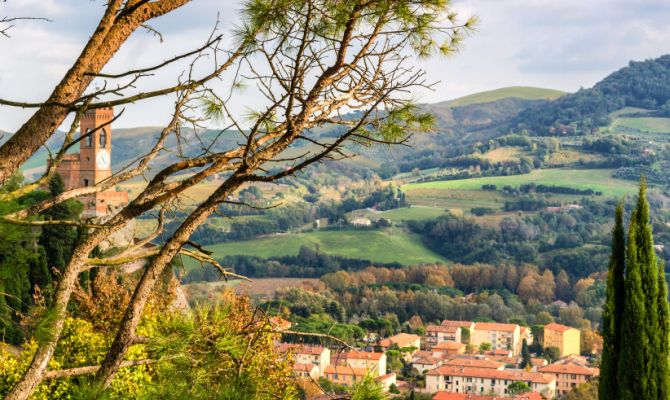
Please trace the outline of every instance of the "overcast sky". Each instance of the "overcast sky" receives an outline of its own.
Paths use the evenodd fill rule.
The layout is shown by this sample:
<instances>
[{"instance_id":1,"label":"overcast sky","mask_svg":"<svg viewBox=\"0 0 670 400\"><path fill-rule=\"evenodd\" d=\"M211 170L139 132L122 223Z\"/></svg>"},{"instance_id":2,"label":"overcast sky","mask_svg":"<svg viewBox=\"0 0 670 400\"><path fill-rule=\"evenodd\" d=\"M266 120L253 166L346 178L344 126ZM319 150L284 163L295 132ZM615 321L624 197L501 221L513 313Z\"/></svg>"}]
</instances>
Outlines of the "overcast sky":
<instances>
[{"instance_id":1,"label":"overcast sky","mask_svg":"<svg viewBox=\"0 0 670 400\"><path fill-rule=\"evenodd\" d=\"M467 39L461 53L452 58L436 58L420 64L427 72L429 79L441 81L434 92L416 93L421 102L438 102L485 90L517 85L544 87L569 91L591 86L609 73L627 64L628 60L642 60L670 53L670 0L458 0L453 6L464 15L477 14L481 20L479 31ZM10 32L11 39L0 38L0 97L22 101L43 101L81 50L103 11L104 0L8 0L0 3L0 16L39 16L49 18L54 22L31 21L18 23ZM207 38L219 11L222 29L235 24L238 0L195 0L188 5L151 24L163 33L163 43L144 31L135 33L109 65L106 71L120 71L126 68L146 66L199 45ZM167 120L171 99L134 104L114 126L122 127L163 125ZM0 129L15 130L30 114L25 111L0 106ZM148 84L158 86L175 82L174 73L157 77Z\"/></svg>"}]
</instances>

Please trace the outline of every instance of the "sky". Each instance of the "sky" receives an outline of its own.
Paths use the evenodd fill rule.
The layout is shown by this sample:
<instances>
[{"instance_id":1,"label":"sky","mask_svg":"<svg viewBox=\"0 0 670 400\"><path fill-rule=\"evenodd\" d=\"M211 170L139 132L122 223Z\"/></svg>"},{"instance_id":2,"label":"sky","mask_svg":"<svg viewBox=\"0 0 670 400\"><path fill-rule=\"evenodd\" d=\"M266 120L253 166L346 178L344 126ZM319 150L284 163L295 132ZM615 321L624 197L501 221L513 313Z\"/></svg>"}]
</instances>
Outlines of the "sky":
<instances>
[{"instance_id":1,"label":"sky","mask_svg":"<svg viewBox=\"0 0 670 400\"><path fill-rule=\"evenodd\" d=\"M481 21L476 32L466 40L460 53L452 57L441 57L415 63L425 70L430 81L439 81L434 90L414 93L419 102L431 103L452 99L468 94L509 86L533 86L572 91L591 86L608 74L634 60L654 58L670 52L670 0L454 0L452 6L464 17L476 14ZM9 0L0 3L0 17L35 16L48 18L52 21L18 21L9 32L10 38L0 38L0 98L30 102L44 100L80 52L103 12L104 0ZM217 20L226 40L228 29L237 23L239 0L194 0L189 4L151 23L163 35L163 41L143 29L134 33L104 70L109 73L148 66L199 46L206 40ZM173 97L141 102L128 107L123 116L115 123L115 127L159 126L167 123ZM0 106L0 130L14 131L30 116L31 111ZM145 81L146 87L159 87L175 83L178 70L172 69ZM236 105L241 112L254 101L254 93L245 93Z\"/></svg>"}]
</instances>

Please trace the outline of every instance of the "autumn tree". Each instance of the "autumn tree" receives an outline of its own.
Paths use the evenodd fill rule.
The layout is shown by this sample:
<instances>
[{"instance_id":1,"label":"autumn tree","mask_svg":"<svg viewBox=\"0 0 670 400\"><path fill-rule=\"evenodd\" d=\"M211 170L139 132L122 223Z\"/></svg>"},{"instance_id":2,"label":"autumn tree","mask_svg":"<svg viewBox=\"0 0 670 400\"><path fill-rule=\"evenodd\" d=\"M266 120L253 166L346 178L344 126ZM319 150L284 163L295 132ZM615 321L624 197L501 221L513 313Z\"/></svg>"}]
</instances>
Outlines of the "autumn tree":
<instances>
[{"instance_id":1,"label":"autumn tree","mask_svg":"<svg viewBox=\"0 0 670 400\"><path fill-rule=\"evenodd\" d=\"M72 293L82 272L100 265L114 266L140 258L150 258L131 296L108 352L96 372L96 378L104 387L110 384L132 345L145 345L135 334L142 312L163 271L178 253L217 265L223 274L230 274L197 244L189 241L190 234L222 205L234 202L230 197L245 183L273 183L315 164L350 157L346 144L365 146L405 143L413 131L432 129L432 116L422 113L405 95L417 88L431 88L421 72L409 65L414 58L455 52L474 20L459 23L448 2L429 0L349 0L345 1L247 0L242 5L239 27L233 33L230 48L225 48L218 27L201 47L147 67L129 71L104 71L108 62L136 29L147 26L146 22L176 10L191 0L109 0L102 9L101 19L78 57L44 102L31 103L2 99L0 105L35 109L34 113L0 148L0 182L4 182L53 135L67 117L73 117L60 149L54 153L43 177L2 197L15 199L50 181L67 151L85 137L73 138L81 118L87 110L131 104L154 96L175 96L172 116L144 155L97 185L68 190L36 204L3 216L3 222L11 224L77 226L91 231L74 247L59 279L45 326L50 335L41 341L28 368L5 398L12 400L28 398L50 373L49 366L63 329ZM106 258L89 256L97 245L137 217L154 213L161 223L166 210L173 211L184 191L216 174L224 177L207 198L188 211L178 227L156 250L138 253L142 246ZM139 195L103 223L62 220L35 221L33 217L67 200L113 188L117 184L141 175L149 178ZM149 169L170 136L183 141L185 129L192 127L195 136L208 120L224 121L225 126L211 143L203 143L201 153L192 155L173 148L173 157L166 167ZM175 85L157 89L141 85L145 76L181 61L186 64ZM233 112L230 105L240 101L236 94L243 85L254 90L263 103L243 117ZM309 144L307 152L297 155L285 153L292 144ZM214 146L222 134L236 137L224 149ZM336 127L336 136L324 138L317 133L323 128ZM225 76L231 81L225 88L212 84ZM140 242L145 243L159 236L159 230ZM90 373L90 368L67 373ZM286 168L270 168L279 164Z\"/></svg>"}]
</instances>

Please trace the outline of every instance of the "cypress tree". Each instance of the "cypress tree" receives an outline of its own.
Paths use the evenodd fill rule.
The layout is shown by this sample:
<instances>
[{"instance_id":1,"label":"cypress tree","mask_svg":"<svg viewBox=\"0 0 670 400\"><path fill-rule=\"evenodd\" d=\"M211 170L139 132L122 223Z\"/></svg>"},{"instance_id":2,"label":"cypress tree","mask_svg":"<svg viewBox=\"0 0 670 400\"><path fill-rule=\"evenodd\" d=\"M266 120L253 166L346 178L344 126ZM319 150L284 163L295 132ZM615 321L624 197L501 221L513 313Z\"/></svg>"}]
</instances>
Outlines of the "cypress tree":
<instances>
[{"instance_id":1,"label":"cypress tree","mask_svg":"<svg viewBox=\"0 0 670 400\"><path fill-rule=\"evenodd\" d=\"M655 399L657 395L657 370L660 360L658 313L658 266L654 249L651 228L649 224L649 206L646 200L646 179L641 176L639 192L635 214L637 261L640 267L642 290L644 297L645 316L644 323L645 335L649 343L644 349L644 371L647 376L647 392L642 397L648 399Z\"/></svg>"},{"instance_id":2,"label":"cypress tree","mask_svg":"<svg viewBox=\"0 0 670 400\"><path fill-rule=\"evenodd\" d=\"M658 363L656 368L657 378L658 400L668 400L670 393L668 378L670 371L668 358L670 327L670 313L667 298L668 295L665 277L665 268L663 260L660 261L658 271L658 325L659 329L658 334L659 340Z\"/></svg>"},{"instance_id":3,"label":"cypress tree","mask_svg":"<svg viewBox=\"0 0 670 400\"><path fill-rule=\"evenodd\" d=\"M521 368L524 369L529 368L529 370L532 366L532 362L531 355L526 339L523 339L522 344L522 349L521 353L522 355L522 359Z\"/></svg>"},{"instance_id":4,"label":"cypress tree","mask_svg":"<svg viewBox=\"0 0 670 400\"><path fill-rule=\"evenodd\" d=\"M648 344L647 334L645 328L645 296L642 290L642 269L637 259L637 216L634 210L629 226L626 274L624 285L625 289L625 302L621 330L621 348L617 371L619 390L619 395L615 398L621 400L635 400L648 397L640 395L647 392L648 382L645 367L645 357Z\"/></svg>"},{"instance_id":5,"label":"cypress tree","mask_svg":"<svg viewBox=\"0 0 670 400\"><path fill-rule=\"evenodd\" d=\"M606 296L602 317L603 350L600 368L600 377L598 394L600 400L616 399L618 393L617 372L621 342L621 322L624 305L624 277L626 256L625 251L625 232L623 224L623 202L621 201L617 204L612 241L612 250L609 265Z\"/></svg>"}]
</instances>

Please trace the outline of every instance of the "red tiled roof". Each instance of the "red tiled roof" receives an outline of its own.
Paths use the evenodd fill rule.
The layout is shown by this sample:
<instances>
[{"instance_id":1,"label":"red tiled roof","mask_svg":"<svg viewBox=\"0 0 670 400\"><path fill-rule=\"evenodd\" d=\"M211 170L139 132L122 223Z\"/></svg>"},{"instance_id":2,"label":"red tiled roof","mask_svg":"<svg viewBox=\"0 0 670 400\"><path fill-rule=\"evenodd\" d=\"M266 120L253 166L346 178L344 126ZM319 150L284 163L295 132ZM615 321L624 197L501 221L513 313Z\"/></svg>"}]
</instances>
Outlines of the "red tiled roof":
<instances>
[{"instance_id":1,"label":"red tiled roof","mask_svg":"<svg viewBox=\"0 0 670 400\"><path fill-rule=\"evenodd\" d=\"M447 361L443 364L446 366L455 367L464 367L485 368L499 369L502 365L501 363L495 361L484 359L474 359L456 358Z\"/></svg>"},{"instance_id":2,"label":"red tiled roof","mask_svg":"<svg viewBox=\"0 0 670 400\"><path fill-rule=\"evenodd\" d=\"M496 397L490 396L481 396L469 394L458 393L438 392L433 398L432 400L496 400Z\"/></svg>"},{"instance_id":3,"label":"red tiled roof","mask_svg":"<svg viewBox=\"0 0 670 400\"><path fill-rule=\"evenodd\" d=\"M414 364L425 364L423 365L430 364L436 364L440 362L440 359L430 356L428 357L424 357L412 362Z\"/></svg>"},{"instance_id":4,"label":"red tiled roof","mask_svg":"<svg viewBox=\"0 0 670 400\"><path fill-rule=\"evenodd\" d=\"M433 350L458 350L467 346L464 344L453 341L444 341L446 342L439 343L439 344L432 347Z\"/></svg>"},{"instance_id":5,"label":"red tiled roof","mask_svg":"<svg viewBox=\"0 0 670 400\"><path fill-rule=\"evenodd\" d=\"M293 367L294 370L297 371L303 371L310 372L314 369L317 368L316 365L312 364L299 363L295 363Z\"/></svg>"},{"instance_id":6,"label":"red tiled roof","mask_svg":"<svg viewBox=\"0 0 670 400\"><path fill-rule=\"evenodd\" d=\"M543 327L546 331L547 329L559 332L565 332L571 329L576 329L571 327L555 323L551 323Z\"/></svg>"},{"instance_id":7,"label":"red tiled roof","mask_svg":"<svg viewBox=\"0 0 670 400\"><path fill-rule=\"evenodd\" d=\"M464 327L469 328L474 323L471 321L459 321L445 320L440 324L443 326L447 326Z\"/></svg>"},{"instance_id":8,"label":"red tiled roof","mask_svg":"<svg viewBox=\"0 0 670 400\"><path fill-rule=\"evenodd\" d=\"M598 368L590 368L571 362L563 364L552 364L539 368L540 372L548 373L563 374L571 374L586 375L591 376L600 374Z\"/></svg>"},{"instance_id":9,"label":"red tiled roof","mask_svg":"<svg viewBox=\"0 0 670 400\"><path fill-rule=\"evenodd\" d=\"M514 397L513 396L513 400L544 400L545 398L540 393L536 392L531 392L533 393L527 393L518 395Z\"/></svg>"},{"instance_id":10,"label":"red tiled roof","mask_svg":"<svg viewBox=\"0 0 670 400\"><path fill-rule=\"evenodd\" d=\"M455 333L460 329L460 326L434 325L428 325L426 328L426 332L432 332Z\"/></svg>"},{"instance_id":11,"label":"red tiled roof","mask_svg":"<svg viewBox=\"0 0 670 400\"><path fill-rule=\"evenodd\" d=\"M375 360L380 360L384 354L385 353L363 352L352 351L347 353L346 354L346 358L349 359Z\"/></svg>"},{"instance_id":12,"label":"red tiled roof","mask_svg":"<svg viewBox=\"0 0 670 400\"><path fill-rule=\"evenodd\" d=\"M505 331L512 332L519 326L515 324L497 323L481 322L476 322L474 329L477 330L501 331Z\"/></svg>"},{"instance_id":13,"label":"red tiled roof","mask_svg":"<svg viewBox=\"0 0 670 400\"><path fill-rule=\"evenodd\" d=\"M409 334L405 333L400 333L385 339L381 340L379 344L382 347L389 347L393 344L397 344L399 348L405 347L420 339L418 335Z\"/></svg>"},{"instance_id":14,"label":"red tiled roof","mask_svg":"<svg viewBox=\"0 0 670 400\"><path fill-rule=\"evenodd\" d=\"M413 357L419 359L417 358L433 357L434 355L432 351L423 350L419 350L413 354Z\"/></svg>"},{"instance_id":15,"label":"red tiled roof","mask_svg":"<svg viewBox=\"0 0 670 400\"><path fill-rule=\"evenodd\" d=\"M552 377L538 372L533 372L510 370L499 370L487 368L455 367L444 366L432 370L427 373L427 375L445 376L456 376L495 379L505 379L515 381L529 381L535 383L539 383L548 384L556 379Z\"/></svg>"}]
</instances>

